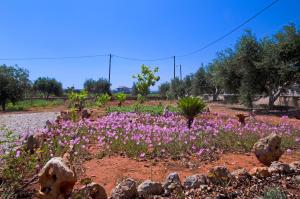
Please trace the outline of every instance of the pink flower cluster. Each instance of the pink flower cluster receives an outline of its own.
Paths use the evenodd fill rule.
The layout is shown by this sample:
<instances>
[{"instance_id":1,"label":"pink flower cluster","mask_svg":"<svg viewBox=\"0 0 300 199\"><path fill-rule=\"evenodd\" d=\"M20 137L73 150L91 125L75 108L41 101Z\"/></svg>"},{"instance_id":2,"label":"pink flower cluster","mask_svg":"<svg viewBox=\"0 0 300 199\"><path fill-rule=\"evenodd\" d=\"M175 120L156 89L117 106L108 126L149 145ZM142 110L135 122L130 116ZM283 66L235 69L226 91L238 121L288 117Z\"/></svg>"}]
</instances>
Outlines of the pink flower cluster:
<instances>
[{"instance_id":1,"label":"pink flower cluster","mask_svg":"<svg viewBox=\"0 0 300 199\"><path fill-rule=\"evenodd\" d=\"M293 143L299 142L300 133L300 129L296 129L287 123L285 118L277 125L268 124L260 121L252 120L247 121L246 125L241 125L237 119L213 114L203 114L196 118L190 129L187 127L185 118L179 115L173 114L167 117L147 114L127 113L120 113L114 112L102 117L95 121L85 120L76 123L69 121L60 122L59 124L54 124L48 128L44 129L43 132L48 138L49 145L64 148L70 146L75 146L81 149L85 149L87 145L96 143L105 149L117 152L124 152L132 155L144 157L149 151L157 153L168 153L170 154L188 151L200 155L212 146L219 147L243 146L247 146L261 137L274 132L283 136L293 138ZM50 147L51 155L53 152L53 147ZM228 144L228 138L233 143Z\"/></svg>"}]
</instances>

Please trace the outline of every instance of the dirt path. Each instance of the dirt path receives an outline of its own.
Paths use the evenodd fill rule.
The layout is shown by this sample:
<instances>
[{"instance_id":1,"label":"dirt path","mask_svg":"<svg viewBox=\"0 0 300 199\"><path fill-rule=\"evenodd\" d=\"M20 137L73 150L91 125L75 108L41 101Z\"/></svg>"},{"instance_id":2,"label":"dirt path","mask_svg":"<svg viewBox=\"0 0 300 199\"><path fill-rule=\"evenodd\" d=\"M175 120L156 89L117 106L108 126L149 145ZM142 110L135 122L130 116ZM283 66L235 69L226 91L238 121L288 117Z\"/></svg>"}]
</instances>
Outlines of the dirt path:
<instances>
[{"instance_id":1,"label":"dirt path","mask_svg":"<svg viewBox=\"0 0 300 199\"><path fill-rule=\"evenodd\" d=\"M5 127L9 129L14 131L19 134L26 133L32 133L36 130L44 127L46 123L47 120L51 121L55 120L57 116L60 113L56 112L40 112L36 113L26 113L10 114L0 115L0 127Z\"/></svg>"}]
</instances>

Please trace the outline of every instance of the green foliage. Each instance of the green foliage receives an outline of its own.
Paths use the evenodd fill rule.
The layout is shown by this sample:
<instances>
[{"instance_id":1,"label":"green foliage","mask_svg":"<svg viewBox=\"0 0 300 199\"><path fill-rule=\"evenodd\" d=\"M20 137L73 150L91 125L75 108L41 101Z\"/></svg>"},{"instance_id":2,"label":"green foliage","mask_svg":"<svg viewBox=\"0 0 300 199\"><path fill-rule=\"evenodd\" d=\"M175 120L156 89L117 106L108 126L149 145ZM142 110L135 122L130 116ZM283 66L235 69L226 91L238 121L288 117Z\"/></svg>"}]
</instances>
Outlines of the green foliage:
<instances>
[{"instance_id":1,"label":"green foliage","mask_svg":"<svg viewBox=\"0 0 300 199\"><path fill-rule=\"evenodd\" d=\"M183 82L185 90L185 95L189 96L192 95L192 84L194 77L194 75L192 74L185 76L183 80Z\"/></svg>"},{"instance_id":2,"label":"green foliage","mask_svg":"<svg viewBox=\"0 0 300 199\"><path fill-rule=\"evenodd\" d=\"M0 68L0 103L2 107L3 112L6 108L6 104L9 102L15 103L23 98L25 94L29 89L31 85L31 83L29 79L29 74L27 70L20 68L16 66L15 67L11 66L1 65Z\"/></svg>"},{"instance_id":3,"label":"green foliage","mask_svg":"<svg viewBox=\"0 0 300 199\"><path fill-rule=\"evenodd\" d=\"M138 92L135 81L132 86L131 94L134 96L137 96L138 94Z\"/></svg>"},{"instance_id":4,"label":"green foliage","mask_svg":"<svg viewBox=\"0 0 300 199\"><path fill-rule=\"evenodd\" d=\"M68 98L72 107L79 108L77 109L82 110L84 108L84 104L88 97L88 92L85 90L83 90L78 93L74 92L72 92L68 94Z\"/></svg>"},{"instance_id":5,"label":"green foliage","mask_svg":"<svg viewBox=\"0 0 300 199\"><path fill-rule=\"evenodd\" d=\"M148 93L149 95L149 89L150 87L155 85L158 80L159 82L160 77L155 75L158 71L158 67L156 67L152 70L147 66L143 64L141 67L141 73L136 75L133 75L133 78L137 79L136 87L139 95L146 96Z\"/></svg>"},{"instance_id":6,"label":"green foliage","mask_svg":"<svg viewBox=\"0 0 300 199\"><path fill-rule=\"evenodd\" d=\"M268 190L264 192L263 199L287 199L287 197L285 193L283 192L278 188L272 188L268 189Z\"/></svg>"},{"instance_id":7,"label":"green foliage","mask_svg":"<svg viewBox=\"0 0 300 199\"><path fill-rule=\"evenodd\" d=\"M189 128L190 128L192 124L195 117L201 112L202 112L206 105L201 99L194 97L183 97L185 98L181 98L178 102L178 107L183 115L187 120L187 124Z\"/></svg>"},{"instance_id":8,"label":"green foliage","mask_svg":"<svg viewBox=\"0 0 300 199\"><path fill-rule=\"evenodd\" d=\"M31 99L27 100L23 100L15 103L16 104L11 103L11 102L7 104L7 110L10 111L22 111L27 110L31 108L37 108L48 107L52 107L65 104L64 103L64 101L60 99L51 100L41 99Z\"/></svg>"},{"instance_id":9,"label":"green foliage","mask_svg":"<svg viewBox=\"0 0 300 199\"><path fill-rule=\"evenodd\" d=\"M1 136L0 140L0 144L2 148L0 152L1 166L0 173L0 177L4 182L3 186L7 189L11 191L11 195L15 195L14 194L14 190L20 188L21 182L24 179L32 176L36 168L36 164L38 159L37 155L32 155L28 153L22 148L20 147L19 142L19 137L14 132L4 128L0 128L0 132ZM4 194L10 195L9 193L5 193L4 190ZM0 192L1 194L1 189Z\"/></svg>"},{"instance_id":10,"label":"green foliage","mask_svg":"<svg viewBox=\"0 0 300 199\"><path fill-rule=\"evenodd\" d=\"M111 84L105 79L101 78L97 80L90 79L86 80L84 84L84 89L90 93L95 94L104 94L106 93L110 95L111 93L110 88Z\"/></svg>"},{"instance_id":11,"label":"green foliage","mask_svg":"<svg viewBox=\"0 0 300 199\"><path fill-rule=\"evenodd\" d=\"M119 102L118 106L122 106L122 103L125 102L125 101L127 97L125 93L121 92L116 94L115 93L115 97L118 102Z\"/></svg>"},{"instance_id":12,"label":"green foliage","mask_svg":"<svg viewBox=\"0 0 300 199\"><path fill-rule=\"evenodd\" d=\"M37 92L39 92L43 94L45 98L47 98L48 99L50 95L60 96L64 93L63 92L62 84L55 79L54 78L44 77L40 77L34 82L33 87L33 89Z\"/></svg>"},{"instance_id":13,"label":"green foliage","mask_svg":"<svg viewBox=\"0 0 300 199\"><path fill-rule=\"evenodd\" d=\"M176 78L171 80L170 89L167 93L168 100L169 99L177 99L181 97L184 97L185 95L186 94L183 80L180 80L180 79L176 77Z\"/></svg>"},{"instance_id":14,"label":"green foliage","mask_svg":"<svg viewBox=\"0 0 300 199\"><path fill-rule=\"evenodd\" d=\"M131 112L148 113L154 115L159 115L163 114L164 108L163 106L149 106L143 105L136 103L135 105L127 106L121 106L123 107L116 106L112 106L106 109L108 113L115 112ZM176 107L170 106L168 107L170 112L178 112L178 110Z\"/></svg>"},{"instance_id":15,"label":"green foliage","mask_svg":"<svg viewBox=\"0 0 300 199\"><path fill-rule=\"evenodd\" d=\"M165 97L167 97L167 94L170 89L170 83L168 82L164 82L166 83L162 83L159 87L159 92L160 96Z\"/></svg>"},{"instance_id":16,"label":"green foliage","mask_svg":"<svg viewBox=\"0 0 300 199\"><path fill-rule=\"evenodd\" d=\"M193 96L197 96L208 93L209 87L206 75L206 69L205 71L204 66L203 66L198 69L198 70L195 74L192 83L192 94Z\"/></svg>"},{"instance_id":17,"label":"green foliage","mask_svg":"<svg viewBox=\"0 0 300 199\"><path fill-rule=\"evenodd\" d=\"M111 100L111 96L106 93L104 94L102 94L96 97L96 105L100 107L104 106L107 102Z\"/></svg>"},{"instance_id":18,"label":"green foliage","mask_svg":"<svg viewBox=\"0 0 300 199\"><path fill-rule=\"evenodd\" d=\"M137 95L137 100L139 104L143 104L144 103L146 99L145 96L144 96L140 94Z\"/></svg>"}]
</instances>

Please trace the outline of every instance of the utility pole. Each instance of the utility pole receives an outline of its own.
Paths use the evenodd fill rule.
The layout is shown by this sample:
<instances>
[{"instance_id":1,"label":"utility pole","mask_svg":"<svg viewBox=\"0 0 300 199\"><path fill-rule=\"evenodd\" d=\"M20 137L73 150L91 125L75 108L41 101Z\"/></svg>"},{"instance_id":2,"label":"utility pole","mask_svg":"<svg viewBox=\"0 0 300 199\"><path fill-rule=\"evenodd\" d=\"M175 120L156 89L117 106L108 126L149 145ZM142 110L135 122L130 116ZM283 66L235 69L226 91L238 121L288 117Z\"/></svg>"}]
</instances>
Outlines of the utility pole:
<instances>
[{"instance_id":1,"label":"utility pole","mask_svg":"<svg viewBox=\"0 0 300 199\"><path fill-rule=\"evenodd\" d=\"M175 63L176 65L175 57L176 56L173 57L174 61L174 72L173 70L174 74L174 80L176 76L175 66L176 68Z\"/></svg>"},{"instance_id":2,"label":"utility pole","mask_svg":"<svg viewBox=\"0 0 300 199\"><path fill-rule=\"evenodd\" d=\"M111 60L112 56L113 55L109 54L109 85L111 82Z\"/></svg>"},{"instance_id":3,"label":"utility pole","mask_svg":"<svg viewBox=\"0 0 300 199\"><path fill-rule=\"evenodd\" d=\"M180 63L180 80L182 80L182 68Z\"/></svg>"}]
</instances>

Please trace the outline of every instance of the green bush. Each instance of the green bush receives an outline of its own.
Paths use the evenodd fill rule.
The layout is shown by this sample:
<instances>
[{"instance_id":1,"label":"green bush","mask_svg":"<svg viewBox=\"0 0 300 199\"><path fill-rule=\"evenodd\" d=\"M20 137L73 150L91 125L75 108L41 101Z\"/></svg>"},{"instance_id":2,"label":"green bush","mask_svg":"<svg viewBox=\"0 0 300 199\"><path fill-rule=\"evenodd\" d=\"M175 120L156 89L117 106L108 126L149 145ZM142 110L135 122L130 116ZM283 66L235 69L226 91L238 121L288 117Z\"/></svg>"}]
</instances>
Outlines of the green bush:
<instances>
[{"instance_id":1,"label":"green bush","mask_svg":"<svg viewBox=\"0 0 300 199\"><path fill-rule=\"evenodd\" d=\"M122 104L126 99L126 94L125 94L122 92L115 94L115 97L118 102L119 102L118 105L118 106L122 106Z\"/></svg>"},{"instance_id":2,"label":"green bush","mask_svg":"<svg viewBox=\"0 0 300 199\"><path fill-rule=\"evenodd\" d=\"M84 104L88 97L88 92L86 90L82 90L82 91L78 93L74 92L69 93L68 96L68 100L69 98L71 105L70 103L71 107L79 108L77 109L82 110L84 108Z\"/></svg>"},{"instance_id":3,"label":"green bush","mask_svg":"<svg viewBox=\"0 0 300 199\"><path fill-rule=\"evenodd\" d=\"M195 117L204 109L206 105L203 101L204 100L194 97L183 97L185 98L181 98L178 102L178 107L180 110L183 116L186 117L187 121L188 128L190 128L192 124Z\"/></svg>"},{"instance_id":4,"label":"green bush","mask_svg":"<svg viewBox=\"0 0 300 199\"><path fill-rule=\"evenodd\" d=\"M104 106L111 98L111 96L106 93L104 94L102 94L96 97L96 105L100 107Z\"/></svg>"},{"instance_id":5,"label":"green bush","mask_svg":"<svg viewBox=\"0 0 300 199\"><path fill-rule=\"evenodd\" d=\"M63 103L65 102L61 99L50 100L44 99L27 99L29 100L25 100L14 103L16 104L10 103L12 102L7 103L7 110L10 111L22 111L27 110L31 108L36 108L51 107L61 105L65 104Z\"/></svg>"}]
</instances>

